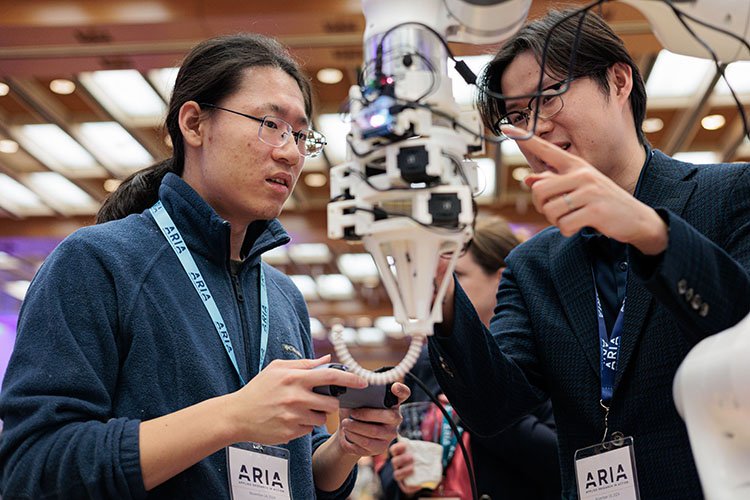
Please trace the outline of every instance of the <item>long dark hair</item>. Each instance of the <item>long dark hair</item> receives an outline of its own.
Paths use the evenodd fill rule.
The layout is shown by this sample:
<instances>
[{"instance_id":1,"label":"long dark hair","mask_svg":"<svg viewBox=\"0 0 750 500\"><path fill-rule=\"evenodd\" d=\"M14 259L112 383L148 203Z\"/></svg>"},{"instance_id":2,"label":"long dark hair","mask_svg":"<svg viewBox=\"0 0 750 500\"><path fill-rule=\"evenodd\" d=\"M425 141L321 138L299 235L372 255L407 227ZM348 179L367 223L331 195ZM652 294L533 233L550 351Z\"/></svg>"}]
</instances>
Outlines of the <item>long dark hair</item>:
<instances>
[{"instance_id":1,"label":"long dark hair","mask_svg":"<svg viewBox=\"0 0 750 500\"><path fill-rule=\"evenodd\" d=\"M639 142L645 145L647 141L641 128L646 112L646 94L644 82L637 66L625 48L623 42L600 16L592 12L588 12L582 22L575 60L569 76L569 67L576 36L582 15L572 15L576 9L552 10L547 15L526 25L501 48L480 76L480 89L487 89L496 93L502 93L501 80L504 72L515 57L530 49L540 65L546 39L550 38L546 54L545 71L561 80L567 77L591 77L599 86L605 95L609 96L609 83L606 71L614 64L619 62L629 65L632 71L633 87L629 98ZM477 105L485 125L496 133L495 124L506 112L505 103L480 90L477 99Z\"/></svg>"},{"instance_id":2,"label":"long dark hair","mask_svg":"<svg viewBox=\"0 0 750 500\"><path fill-rule=\"evenodd\" d=\"M501 268L506 266L505 259L512 249L520 243L519 239L514 234L505 219L499 216L494 215L490 216L478 216L475 221L474 234L471 245L467 249L476 264L481 267L485 274L490 275L495 273Z\"/></svg>"},{"instance_id":3,"label":"long dark hair","mask_svg":"<svg viewBox=\"0 0 750 500\"><path fill-rule=\"evenodd\" d=\"M296 62L289 54L285 47L273 39L259 34L237 34L208 39L195 46L184 60L178 73L165 120L165 127L171 139L173 150L172 157L137 172L129 177L105 200L96 217L97 223L123 218L132 213L139 213L156 203L161 180L169 171L181 176L184 168L184 144L179 125L179 111L184 103L190 101L215 104L236 91L241 83L244 70L255 67L272 67L282 69L297 82L305 100L305 110L308 118L312 116L312 100L310 83Z\"/></svg>"}]
</instances>

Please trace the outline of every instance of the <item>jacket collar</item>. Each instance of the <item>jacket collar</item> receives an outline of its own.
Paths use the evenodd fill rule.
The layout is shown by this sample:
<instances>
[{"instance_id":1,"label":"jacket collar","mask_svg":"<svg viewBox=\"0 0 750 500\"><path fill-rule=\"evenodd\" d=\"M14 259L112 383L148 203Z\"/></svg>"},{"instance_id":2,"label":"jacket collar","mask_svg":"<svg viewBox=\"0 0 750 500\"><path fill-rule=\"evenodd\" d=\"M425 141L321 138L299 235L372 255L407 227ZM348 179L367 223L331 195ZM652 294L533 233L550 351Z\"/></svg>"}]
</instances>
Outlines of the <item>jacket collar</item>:
<instances>
[{"instance_id":1,"label":"jacket collar","mask_svg":"<svg viewBox=\"0 0 750 500\"><path fill-rule=\"evenodd\" d=\"M225 264L230 259L230 223L219 216L209 204L189 185L181 178L173 173L168 173L164 178L159 189L159 198L179 229L191 252L220 264ZM255 221L248 226L245 239L242 246L242 255L245 263L256 263L260 258L261 254L273 248L288 243L290 238L279 221L276 219Z\"/></svg>"}]
</instances>

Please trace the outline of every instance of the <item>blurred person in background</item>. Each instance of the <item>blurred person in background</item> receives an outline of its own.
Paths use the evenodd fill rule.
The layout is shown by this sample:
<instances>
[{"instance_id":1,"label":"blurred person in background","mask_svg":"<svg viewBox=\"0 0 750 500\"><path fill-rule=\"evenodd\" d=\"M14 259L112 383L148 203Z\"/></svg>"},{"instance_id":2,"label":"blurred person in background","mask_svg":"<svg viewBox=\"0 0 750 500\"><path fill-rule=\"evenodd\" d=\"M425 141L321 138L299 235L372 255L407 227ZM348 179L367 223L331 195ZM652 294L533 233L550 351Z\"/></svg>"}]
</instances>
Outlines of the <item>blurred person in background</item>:
<instances>
[{"instance_id":1,"label":"blurred person in background","mask_svg":"<svg viewBox=\"0 0 750 500\"><path fill-rule=\"evenodd\" d=\"M560 479L555 426L550 403L546 402L534 411L494 437L481 437L468 433L468 446L474 467L479 495L487 495L494 500L515 499L558 499L560 495ZM519 242L506 221L498 216L479 216L476 221L474 236L465 254L458 259L454 274L468 296L482 322L488 326L494 314L498 285L505 266L505 258ZM443 474L450 475L435 491L426 491L405 484L404 480L413 473L414 458L404 442L396 442L389 447L390 458L382 465L379 474L382 482L383 496L387 500L437 496L450 496L458 494L462 498L471 499L470 483L463 459L458 460L456 464L450 463ZM435 394L442 393L429 361L426 345L411 372ZM413 392L408 402L425 401L429 398L423 390L407 378L406 383ZM453 455L462 453L457 446Z\"/></svg>"}]
</instances>

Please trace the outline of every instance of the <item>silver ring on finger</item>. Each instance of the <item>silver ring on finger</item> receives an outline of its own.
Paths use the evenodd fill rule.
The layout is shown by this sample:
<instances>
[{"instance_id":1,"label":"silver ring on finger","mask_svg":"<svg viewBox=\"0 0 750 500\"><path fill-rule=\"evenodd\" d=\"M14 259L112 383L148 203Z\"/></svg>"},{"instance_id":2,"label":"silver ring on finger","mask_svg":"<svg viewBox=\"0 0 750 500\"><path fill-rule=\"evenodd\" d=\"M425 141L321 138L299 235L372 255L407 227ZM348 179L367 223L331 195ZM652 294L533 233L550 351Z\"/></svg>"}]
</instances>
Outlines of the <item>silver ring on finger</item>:
<instances>
[{"instance_id":1,"label":"silver ring on finger","mask_svg":"<svg viewBox=\"0 0 750 500\"><path fill-rule=\"evenodd\" d=\"M574 210L575 208L573 205L571 198L568 193L564 193L562 196L563 201L565 202L567 206L570 211Z\"/></svg>"}]
</instances>

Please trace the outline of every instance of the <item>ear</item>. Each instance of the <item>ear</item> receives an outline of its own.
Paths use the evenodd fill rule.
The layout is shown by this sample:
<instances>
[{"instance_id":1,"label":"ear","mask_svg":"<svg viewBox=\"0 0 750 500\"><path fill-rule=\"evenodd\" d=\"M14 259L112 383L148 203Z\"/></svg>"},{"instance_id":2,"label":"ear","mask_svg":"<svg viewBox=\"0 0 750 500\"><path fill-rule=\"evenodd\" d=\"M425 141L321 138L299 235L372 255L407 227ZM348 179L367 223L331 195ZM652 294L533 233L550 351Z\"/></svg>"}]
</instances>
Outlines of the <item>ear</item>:
<instances>
[{"instance_id":1,"label":"ear","mask_svg":"<svg viewBox=\"0 0 750 500\"><path fill-rule=\"evenodd\" d=\"M201 116L201 107L194 101L188 101L181 106L179 113L179 125L186 145L197 147L201 146L203 141L203 132Z\"/></svg>"},{"instance_id":2,"label":"ear","mask_svg":"<svg viewBox=\"0 0 750 500\"><path fill-rule=\"evenodd\" d=\"M623 104L627 104L633 87L633 80L632 69L629 65L622 62L617 62L610 67L608 71L608 76L612 93L614 94L615 99Z\"/></svg>"},{"instance_id":3,"label":"ear","mask_svg":"<svg viewBox=\"0 0 750 500\"><path fill-rule=\"evenodd\" d=\"M500 267L498 270L493 273L492 277L499 283L500 280L503 272L505 269L505 267Z\"/></svg>"}]
</instances>

